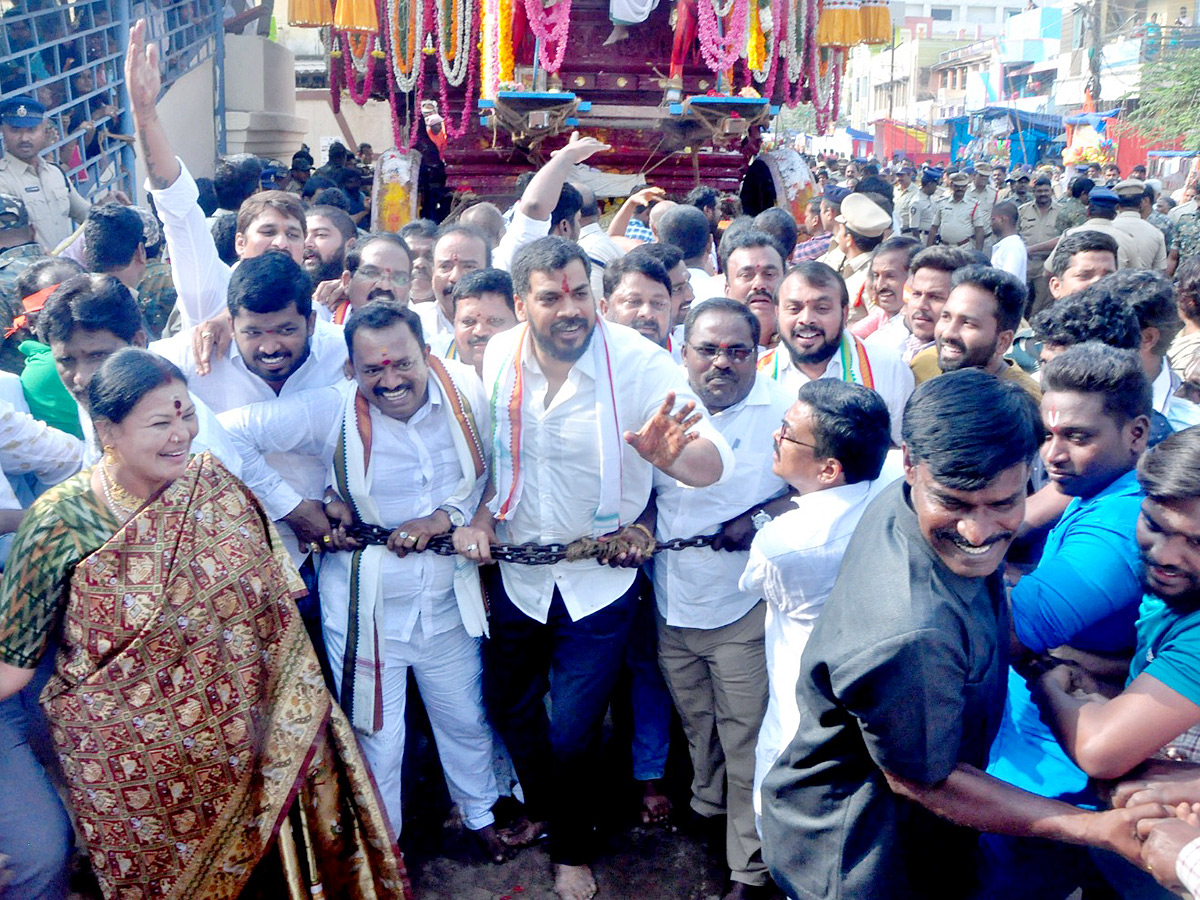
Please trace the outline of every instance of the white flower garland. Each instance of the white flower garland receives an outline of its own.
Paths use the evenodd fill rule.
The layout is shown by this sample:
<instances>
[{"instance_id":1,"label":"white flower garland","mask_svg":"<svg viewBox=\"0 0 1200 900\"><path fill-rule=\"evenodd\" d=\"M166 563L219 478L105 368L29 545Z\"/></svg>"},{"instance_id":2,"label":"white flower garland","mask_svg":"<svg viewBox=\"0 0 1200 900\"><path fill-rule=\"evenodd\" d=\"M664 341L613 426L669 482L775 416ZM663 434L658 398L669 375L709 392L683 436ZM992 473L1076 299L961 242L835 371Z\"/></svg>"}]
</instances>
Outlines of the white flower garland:
<instances>
[{"instance_id":1,"label":"white flower garland","mask_svg":"<svg viewBox=\"0 0 1200 900\"><path fill-rule=\"evenodd\" d=\"M448 84L456 87L461 85L466 75L470 53L471 30L475 15L473 0L434 0L436 18L438 57ZM459 13L456 40L457 51L453 61L448 60L445 34L446 30L444 4L461 3L462 8Z\"/></svg>"}]
</instances>

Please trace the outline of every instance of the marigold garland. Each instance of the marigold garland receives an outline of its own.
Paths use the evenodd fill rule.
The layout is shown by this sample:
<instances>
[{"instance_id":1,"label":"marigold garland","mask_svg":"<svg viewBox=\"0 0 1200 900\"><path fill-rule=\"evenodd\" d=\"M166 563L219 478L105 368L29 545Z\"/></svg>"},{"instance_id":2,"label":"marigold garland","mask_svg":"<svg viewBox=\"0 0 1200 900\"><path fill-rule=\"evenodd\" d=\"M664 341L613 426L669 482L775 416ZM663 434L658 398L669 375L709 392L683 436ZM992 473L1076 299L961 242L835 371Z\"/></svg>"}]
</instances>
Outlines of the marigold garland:
<instances>
[{"instance_id":1,"label":"marigold garland","mask_svg":"<svg viewBox=\"0 0 1200 900\"><path fill-rule=\"evenodd\" d=\"M497 22L498 74L499 82L510 82L514 80L515 59L512 38L512 32L513 0L499 0Z\"/></svg>"}]
</instances>

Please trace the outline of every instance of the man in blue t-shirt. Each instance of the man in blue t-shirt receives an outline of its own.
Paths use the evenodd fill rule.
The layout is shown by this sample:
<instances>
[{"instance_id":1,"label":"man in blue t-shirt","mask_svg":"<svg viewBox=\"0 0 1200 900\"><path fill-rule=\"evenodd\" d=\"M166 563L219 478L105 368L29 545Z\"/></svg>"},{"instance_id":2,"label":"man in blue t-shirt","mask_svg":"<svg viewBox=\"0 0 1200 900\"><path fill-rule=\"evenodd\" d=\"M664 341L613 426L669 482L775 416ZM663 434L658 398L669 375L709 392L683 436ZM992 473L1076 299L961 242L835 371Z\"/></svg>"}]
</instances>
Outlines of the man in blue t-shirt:
<instances>
[{"instance_id":1,"label":"man in blue t-shirt","mask_svg":"<svg viewBox=\"0 0 1200 900\"><path fill-rule=\"evenodd\" d=\"M1151 391L1136 352L1091 342L1071 346L1043 368L1041 412L1045 435L1041 453L1048 477L1071 502L1048 536L1039 565L1011 589L1012 629L1027 658L1067 645L1086 657L1117 661L1110 666L1120 687L1135 641L1135 621L1142 590L1134 531L1142 496L1134 471L1150 430ZM988 773L1032 792L1079 805L1095 805L1086 774L1072 763L1041 719L1022 676L1010 668L1005 714L990 754ZM1066 897L1092 875L1087 851L1045 841L990 835L982 839L989 872L982 881L994 897L1018 896L1023 884L1040 883L1043 898Z\"/></svg>"}]
</instances>

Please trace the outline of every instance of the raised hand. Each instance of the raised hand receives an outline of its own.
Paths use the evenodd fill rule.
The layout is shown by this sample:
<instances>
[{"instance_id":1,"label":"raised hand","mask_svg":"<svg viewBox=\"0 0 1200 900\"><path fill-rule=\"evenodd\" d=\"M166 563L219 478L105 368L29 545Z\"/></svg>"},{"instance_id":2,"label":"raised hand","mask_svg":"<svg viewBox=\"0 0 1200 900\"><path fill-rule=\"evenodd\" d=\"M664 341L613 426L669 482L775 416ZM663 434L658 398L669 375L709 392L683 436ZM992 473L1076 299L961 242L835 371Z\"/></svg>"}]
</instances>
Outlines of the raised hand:
<instances>
[{"instance_id":1,"label":"raised hand","mask_svg":"<svg viewBox=\"0 0 1200 900\"><path fill-rule=\"evenodd\" d=\"M585 137L580 135L579 131L574 131L566 145L551 154L551 158L562 156L570 160L571 164L581 163L596 153L610 149L610 145L604 143L595 138L589 136Z\"/></svg>"},{"instance_id":2,"label":"raised hand","mask_svg":"<svg viewBox=\"0 0 1200 900\"><path fill-rule=\"evenodd\" d=\"M699 413L694 412L695 404L692 400L684 403L677 412L673 412L676 396L674 392L669 392L659 410L636 432L626 431L623 436L625 441L636 450L641 457L661 470L665 470L674 464L687 445L700 436L690 431L701 418Z\"/></svg>"},{"instance_id":3,"label":"raised hand","mask_svg":"<svg viewBox=\"0 0 1200 900\"><path fill-rule=\"evenodd\" d=\"M144 19L139 19L131 29L127 54L125 62L125 77L132 110L135 116L153 116L162 84L159 66L159 51L156 44L147 44L145 38L147 24Z\"/></svg>"}]
</instances>

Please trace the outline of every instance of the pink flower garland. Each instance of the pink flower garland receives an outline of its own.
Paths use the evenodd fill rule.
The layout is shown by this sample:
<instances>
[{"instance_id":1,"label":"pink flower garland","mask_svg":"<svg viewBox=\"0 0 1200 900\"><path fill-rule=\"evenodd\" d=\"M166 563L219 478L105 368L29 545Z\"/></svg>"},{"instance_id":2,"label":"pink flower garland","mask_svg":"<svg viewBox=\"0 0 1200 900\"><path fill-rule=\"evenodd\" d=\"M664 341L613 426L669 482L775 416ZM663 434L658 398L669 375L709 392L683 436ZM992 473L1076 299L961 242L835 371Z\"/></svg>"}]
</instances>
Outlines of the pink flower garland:
<instances>
[{"instance_id":1,"label":"pink flower garland","mask_svg":"<svg viewBox=\"0 0 1200 900\"><path fill-rule=\"evenodd\" d=\"M700 50L706 64L714 73L719 74L729 69L738 58L745 46L745 40L749 0L735 0L730 18L730 29L724 37L719 34L717 13L713 6L713 0L697 0L698 10L698 25ZM526 0L527 6L536 0Z\"/></svg>"},{"instance_id":2,"label":"pink flower garland","mask_svg":"<svg viewBox=\"0 0 1200 900\"><path fill-rule=\"evenodd\" d=\"M377 41L375 35L367 38L366 68L363 79L361 92L356 87L356 79L351 56L351 40L349 35L343 31L340 37L342 49L343 69L347 92L352 100L362 108L370 97L376 65L376 59L372 51Z\"/></svg>"},{"instance_id":3,"label":"pink flower garland","mask_svg":"<svg viewBox=\"0 0 1200 900\"><path fill-rule=\"evenodd\" d=\"M466 93L458 126L452 125L449 113L448 83L444 66L439 63L438 68L441 108L447 112L443 118L447 137L456 140L464 136L470 126L474 113L474 95L478 60L477 41L468 41L466 48L460 47L458 52L468 51L468 69L466 77ZM475 6L471 26L467 33L474 34L478 32L479 18L479 7ZM569 4L570 0L559 0Z\"/></svg>"},{"instance_id":4,"label":"pink flower garland","mask_svg":"<svg viewBox=\"0 0 1200 900\"><path fill-rule=\"evenodd\" d=\"M542 6L541 0L524 0L529 28L540 41L540 63L549 73L557 73L560 69L564 58L570 21L571 0L558 0L548 10ZM552 43L554 56L550 56ZM748 0L739 0L744 4Z\"/></svg>"}]
</instances>

